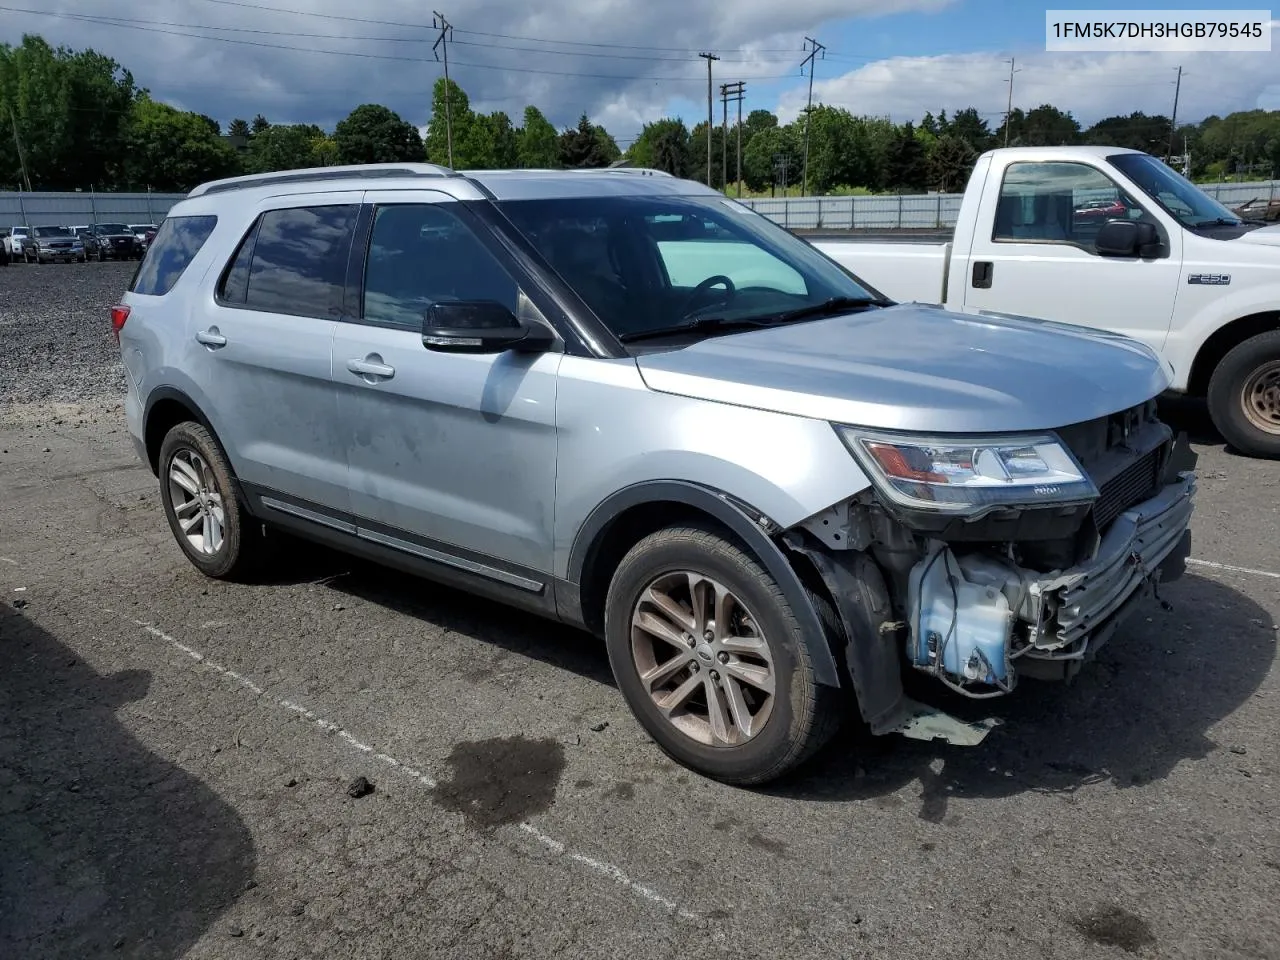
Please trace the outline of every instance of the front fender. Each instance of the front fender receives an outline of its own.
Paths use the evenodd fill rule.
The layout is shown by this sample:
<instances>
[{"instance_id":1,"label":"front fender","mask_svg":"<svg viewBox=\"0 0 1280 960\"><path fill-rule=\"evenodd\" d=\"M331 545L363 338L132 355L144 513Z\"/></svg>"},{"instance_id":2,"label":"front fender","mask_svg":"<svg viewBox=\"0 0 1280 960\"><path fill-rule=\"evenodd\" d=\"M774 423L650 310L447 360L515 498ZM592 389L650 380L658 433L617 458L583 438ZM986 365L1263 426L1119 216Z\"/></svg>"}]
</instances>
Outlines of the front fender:
<instances>
[{"instance_id":1,"label":"front fender","mask_svg":"<svg viewBox=\"0 0 1280 960\"><path fill-rule=\"evenodd\" d=\"M649 503L677 503L695 508L715 518L741 539L779 585L801 626L802 640L808 648L818 682L831 687L842 687L840 675L824 628L808 591L778 545L767 533L773 526L769 520L748 504L738 501L721 491L686 481L664 480L636 484L620 490L605 500L588 516L570 550L567 579L574 584L581 584L586 566L613 521L631 509Z\"/></svg>"},{"instance_id":2,"label":"front fender","mask_svg":"<svg viewBox=\"0 0 1280 960\"><path fill-rule=\"evenodd\" d=\"M1211 291L1212 295L1201 293L1198 308L1189 313L1185 321L1175 323L1170 330L1164 352L1174 369L1174 378L1170 389L1184 393L1188 388L1196 357L1209 339L1222 328L1239 319L1266 313L1280 313L1280 278L1275 281L1257 285L1244 285L1233 291L1230 286L1204 286L1204 291ZM1247 283L1246 277L1232 277L1234 282ZM1195 289L1195 285L1186 284L1184 279L1184 291ZM1228 276L1230 267L1222 272Z\"/></svg>"}]
</instances>

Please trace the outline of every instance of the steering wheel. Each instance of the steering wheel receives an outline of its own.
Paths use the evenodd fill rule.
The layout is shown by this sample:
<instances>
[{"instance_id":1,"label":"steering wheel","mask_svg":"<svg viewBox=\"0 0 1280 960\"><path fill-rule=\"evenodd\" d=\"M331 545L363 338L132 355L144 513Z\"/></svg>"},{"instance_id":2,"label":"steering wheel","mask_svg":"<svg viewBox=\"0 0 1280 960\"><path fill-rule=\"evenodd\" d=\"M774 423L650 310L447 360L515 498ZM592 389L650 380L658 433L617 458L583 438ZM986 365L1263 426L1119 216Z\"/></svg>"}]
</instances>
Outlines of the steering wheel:
<instances>
[{"instance_id":1,"label":"steering wheel","mask_svg":"<svg viewBox=\"0 0 1280 960\"><path fill-rule=\"evenodd\" d=\"M715 286L722 285L726 288L724 296L707 304L722 302L727 304L733 300L736 294L736 288L733 282L729 277L722 275L714 275L703 280L697 285L683 304L681 312L681 317L687 317L695 311L694 305L704 294Z\"/></svg>"}]
</instances>

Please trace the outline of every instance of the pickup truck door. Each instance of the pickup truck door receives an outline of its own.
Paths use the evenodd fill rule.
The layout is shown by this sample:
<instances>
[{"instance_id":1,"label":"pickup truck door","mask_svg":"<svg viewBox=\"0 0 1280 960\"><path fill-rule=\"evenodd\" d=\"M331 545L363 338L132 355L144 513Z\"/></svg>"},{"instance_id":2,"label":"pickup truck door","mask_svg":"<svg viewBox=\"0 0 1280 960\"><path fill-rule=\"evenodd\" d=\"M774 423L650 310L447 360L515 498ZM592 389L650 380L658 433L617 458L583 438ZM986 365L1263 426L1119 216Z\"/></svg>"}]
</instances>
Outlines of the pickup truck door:
<instances>
[{"instance_id":1,"label":"pickup truck door","mask_svg":"<svg viewBox=\"0 0 1280 960\"><path fill-rule=\"evenodd\" d=\"M964 309L1021 315L1099 328L1130 336L1160 351L1168 334L1179 284L1182 256L1182 232L1146 207L1098 166L1082 161L1014 161L990 174L981 200L968 260L951 265L963 271ZM1093 242L1100 225L1113 218L1145 219L1156 224L1164 243L1164 254L1154 259L1104 257L1097 253Z\"/></svg>"}]
</instances>

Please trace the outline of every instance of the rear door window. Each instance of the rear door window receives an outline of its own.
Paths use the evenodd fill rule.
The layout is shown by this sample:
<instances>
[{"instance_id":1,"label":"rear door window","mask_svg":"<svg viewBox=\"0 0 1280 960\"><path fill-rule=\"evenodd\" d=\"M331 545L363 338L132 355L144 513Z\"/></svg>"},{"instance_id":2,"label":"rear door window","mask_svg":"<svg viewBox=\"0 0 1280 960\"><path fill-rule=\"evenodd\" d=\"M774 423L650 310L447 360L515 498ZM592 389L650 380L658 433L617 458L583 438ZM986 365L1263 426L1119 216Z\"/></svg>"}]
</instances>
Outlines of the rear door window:
<instances>
[{"instance_id":1,"label":"rear door window","mask_svg":"<svg viewBox=\"0 0 1280 960\"><path fill-rule=\"evenodd\" d=\"M354 204L288 208L268 211L260 218L252 244L243 244L226 279L224 290L229 299L239 281L247 281L243 301L247 308L265 312L326 318L341 315L346 269L358 207ZM242 261L248 259L247 276L242 269Z\"/></svg>"},{"instance_id":2,"label":"rear door window","mask_svg":"<svg viewBox=\"0 0 1280 960\"><path fill-rule=\"evenodd\" d=\"M132 292L144 295L163 296L171 289L210 236L217 222L217 217L213 215L167 217L162 223L148 253L134 277L130 288Z\"/></svg>"}]
</instances>

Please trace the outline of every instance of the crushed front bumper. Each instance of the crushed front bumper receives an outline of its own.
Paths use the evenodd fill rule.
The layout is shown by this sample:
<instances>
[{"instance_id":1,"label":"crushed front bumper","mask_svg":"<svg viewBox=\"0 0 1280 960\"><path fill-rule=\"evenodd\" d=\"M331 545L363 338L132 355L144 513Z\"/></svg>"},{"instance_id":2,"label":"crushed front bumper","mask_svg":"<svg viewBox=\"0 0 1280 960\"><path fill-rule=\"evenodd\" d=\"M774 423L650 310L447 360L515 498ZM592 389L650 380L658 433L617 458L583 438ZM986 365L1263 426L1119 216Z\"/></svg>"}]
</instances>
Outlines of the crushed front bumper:
<instances>
[{"instance_id":1,"label":"crushed front bumper","mask_svg":"<svg viewBox=\"0 0 1280 960\"><path fill-rule=\"evenodd\" d=\"M1160 580L1176 579L1183 571L1190 544L1189 526L1196 487L1195 474L1186 471L1171 479L1156 495L1125 510L1108 526L1090 560L1065 570L1043 574L1016 565L1010 558L988 552L954 553L947 544L939 543L915 566L910 578L911 635L907 653L916 668L937 677L948 687L971 696L988 696L1011 692L1019 676L1066 680L1111 637L1134 608L1156 590Z\"/></svg>"}]
</instances>

